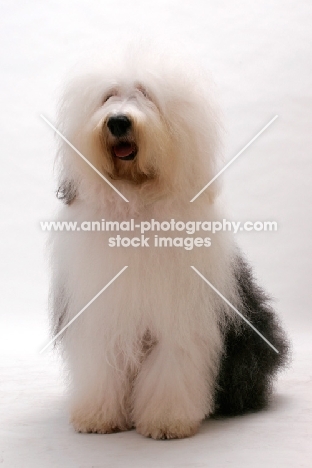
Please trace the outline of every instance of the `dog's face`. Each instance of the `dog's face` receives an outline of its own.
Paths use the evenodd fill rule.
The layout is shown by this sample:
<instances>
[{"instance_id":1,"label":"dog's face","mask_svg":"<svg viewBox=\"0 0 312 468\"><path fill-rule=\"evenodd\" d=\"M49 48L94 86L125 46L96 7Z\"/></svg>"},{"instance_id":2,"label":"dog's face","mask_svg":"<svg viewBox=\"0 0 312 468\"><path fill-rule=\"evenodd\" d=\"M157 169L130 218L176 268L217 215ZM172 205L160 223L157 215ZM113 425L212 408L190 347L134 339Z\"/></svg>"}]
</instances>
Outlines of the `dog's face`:
<instances>
[{"instance_id":1,"label":"dog's face","mask_svg":"<svg viewBox=\"0 0 312 468\"><path fill-rule=\"evenodd\" d=\"M94 137L100 141L100 145L97 163L101 166L102 170L113 179L127 180L135 184L142 184L147 181L156 180L160 175L160 169L166 155L170 154L170 148L169 127L155 101L141 83L133 83L126 86L116 85L106 91L100 108L96 113L97 124L95 128Z\"/></svg>"},{"instance_id":2,"label":"dog's face","mask_svg":"<svg viewBox=\"0 0 312 468\"><path fill-rule=\"evenodd\" d=\"M76 81L71 82L63 99L59 123L60 129L76 148L107 178L126 184L140 190L140 194L144 197L144 192L151 198L153 190L156 198L165 194L183 192L187 197L193 194L213 176L218 126L213 102L208 95L204 93L202 84L173 66L168 67L160 61L157 65L150 67L141 63L136 67L130 65L103 72L89 73L78 77ZM64 167L69 161L66 177L70 178L75 171L81 179L96 177L83 161L72 153L72 157L63 157Z\"/></svg>"}]
</instances>

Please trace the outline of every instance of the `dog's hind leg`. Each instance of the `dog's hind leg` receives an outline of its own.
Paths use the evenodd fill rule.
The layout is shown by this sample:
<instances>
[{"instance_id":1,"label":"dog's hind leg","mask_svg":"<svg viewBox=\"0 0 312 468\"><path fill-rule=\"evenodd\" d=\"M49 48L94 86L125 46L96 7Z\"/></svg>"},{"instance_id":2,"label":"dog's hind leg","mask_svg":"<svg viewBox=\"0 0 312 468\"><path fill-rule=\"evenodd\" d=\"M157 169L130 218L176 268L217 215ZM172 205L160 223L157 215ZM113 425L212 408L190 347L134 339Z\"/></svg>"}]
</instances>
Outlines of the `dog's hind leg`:
<instances>
[{"instance_id":1,"label":"dog's hind leg","mask_svg":"<svg viewBox=\"0 0 312 468\"><path fill-rule=\"evenodd\" d=\"M237 308L247 319L278 351L277 353L242 320L240 326L229 323L224 332L224 352L219 373L216 397L216 415L234 415L262 409L268 404L272 390L273 380L276 374L289 360L289 345L288 340L266 295L256 283L253 277L252 270L242 256L238 255L235 260L234 267L235 278L237 286L238 298Z\"/></svg>"}]
</instances>

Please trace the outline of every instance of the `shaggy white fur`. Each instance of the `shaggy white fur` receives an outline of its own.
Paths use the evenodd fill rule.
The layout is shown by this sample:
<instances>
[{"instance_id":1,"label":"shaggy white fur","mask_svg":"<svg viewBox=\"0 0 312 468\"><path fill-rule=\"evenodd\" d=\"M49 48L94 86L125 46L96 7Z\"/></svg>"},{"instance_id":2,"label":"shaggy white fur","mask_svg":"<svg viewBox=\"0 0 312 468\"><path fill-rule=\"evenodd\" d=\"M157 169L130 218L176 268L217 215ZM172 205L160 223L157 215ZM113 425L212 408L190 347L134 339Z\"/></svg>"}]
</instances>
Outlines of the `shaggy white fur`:
<instances>
[{"instance_id":1,"label":"shaggy white fur","mask_svg":"<svg viewBox=\"0 0 312 468\"><path fill-rule=\"evenodd\" d=\"M232 264L235 248L232 240L225 232L213 236L210 247L195 247L189 251L181 247L117 248L107 246L111 232L81 232L55 232L52 237L52 301L54 332L61 330L111 279L126 264L128 268L62 335L60 343L69 372L71 419L76 431L106 433L135 427L140 434L157 438L181 438L195 434L202 420L213 411L216 381L223 347L221 330L225 315L233 317L222 300L195 274L190 265L197 267L232 303L236 303ZM63 95L59 113L58 129L129 200L128 204L65 143L61 140L58 157L60 181L68 203L60 210L59 220L73 221L100 220L123 221L134 218L136 222L154 220L217 220L223 217L217 201L218 180L192 204L189 200L215 175L219 133L219 117L213 97L213 86L205 76L163 55L145 59L137 53L110 63L98 64L70 81ZM121 116L129 127L125 130L117 119ZM128 237L138 236L136 232L126 232ZM169 232L166 237L176 237L177 233ZM198 232L198 236L207 237L207 233Z\"/></svg>"}]
</instances>

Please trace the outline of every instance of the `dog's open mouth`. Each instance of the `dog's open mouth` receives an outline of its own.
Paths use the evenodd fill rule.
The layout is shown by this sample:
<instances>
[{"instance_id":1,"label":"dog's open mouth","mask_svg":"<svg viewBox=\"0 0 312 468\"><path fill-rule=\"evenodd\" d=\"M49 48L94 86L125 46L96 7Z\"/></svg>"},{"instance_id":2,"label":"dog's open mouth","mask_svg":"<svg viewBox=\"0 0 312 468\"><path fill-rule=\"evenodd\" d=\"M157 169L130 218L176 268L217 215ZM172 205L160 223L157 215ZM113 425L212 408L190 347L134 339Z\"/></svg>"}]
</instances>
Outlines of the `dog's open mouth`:
<instances>
[{"instance_id":1,"label":"dog's open mouth","mask_svg":"<svg viewBox=\"0 0 312 468\"><path fill-rule=\"evenodd\" d=\"M132 143L126 142L122 142L112 146L112 150L113 156L119 159L124 160L133 160L135 157L137 153L137 147Z\"/></svg>"}]
</instances>

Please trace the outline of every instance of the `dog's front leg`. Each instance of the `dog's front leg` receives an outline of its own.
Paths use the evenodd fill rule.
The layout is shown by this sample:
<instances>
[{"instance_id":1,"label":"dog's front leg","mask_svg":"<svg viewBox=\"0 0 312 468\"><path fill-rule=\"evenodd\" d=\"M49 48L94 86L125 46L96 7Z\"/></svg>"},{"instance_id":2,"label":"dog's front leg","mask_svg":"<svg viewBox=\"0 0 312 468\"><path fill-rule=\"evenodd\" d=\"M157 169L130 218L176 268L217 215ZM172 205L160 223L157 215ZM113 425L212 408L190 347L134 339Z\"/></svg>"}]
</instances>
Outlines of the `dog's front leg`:
<instances>
[{"instance_id":1,"label":"dog's front leg","mask_svg":"<svg viewBox=\"0 0 312 468\"><path fill-rule=\"evenodd\" d=\"M113 367L104 356L90 353L82 348L82 352L75 351L75 355L71 356L70 363L71 378L70 409L71 421L76 431L86 433L110 433L130 429L132 425L128 408L130 393L130 386L127 373Z\"/></svg>"},{"instance_id":2,"label":"dog's front leg","mask_svg":"<svg viewBox=\"0 0 312 468\"><path fill-rule=\"evenodd\" d=\"M160 439L182 438L194 435L197 431L201 422L212 410L216 368L216 349L210 348L200 344L199 340L181 344L168 339L158 342L144 362L136 380L133 395L133 417L137 432L145 436Z\"/></svg>"}]
</instances>

